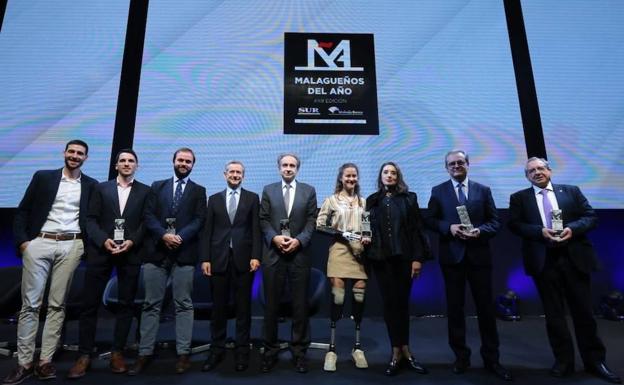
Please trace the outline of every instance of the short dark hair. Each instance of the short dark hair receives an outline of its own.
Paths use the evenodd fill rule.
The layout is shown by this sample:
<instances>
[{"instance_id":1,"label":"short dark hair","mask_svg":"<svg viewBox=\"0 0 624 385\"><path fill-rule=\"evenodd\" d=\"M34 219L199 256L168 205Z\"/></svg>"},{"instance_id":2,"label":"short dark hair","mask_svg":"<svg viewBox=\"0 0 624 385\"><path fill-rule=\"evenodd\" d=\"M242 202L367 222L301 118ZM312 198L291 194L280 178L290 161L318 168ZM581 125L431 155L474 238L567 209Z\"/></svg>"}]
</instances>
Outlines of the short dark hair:
<instances>
[{"instance_id":1,"label":"short dark hair","mask_svg":"<svg viewBox=\"0 0 624 385\"><path fill-rule=\"evenodd\" d=\"M192 154L193 160L193 165L196 161L196 158L194 153L193 150L187 147L183 147L178 149L174 152L172 162L175 162L176 157L179 152L188 152Z\"/></svg>"},{"instance_id":2,"label":"short dark hair","mask_svg":"<svg viewBox=\"0 0 624 385\"><path fill-rule=\"evenodd\" d=\"M86 142L83 141L78 139L73 139L66 143L65 151L67 151L70 145L79 145L85 148L85 155L88 155L88 152L89 148Z\"/></svg>"},{"instance_id":3,"label":"short dark hair","mask_svg":"<svg viewBox=\"0 0 624 385\"><path fill-rule=\"evenodd\" d=\"M115 163L117 163L119 161L120 155L124 153L128 153L134 156L136 162L138 163L138 157L136 153L133 149L129 148L124 148L126 149L119 150L117 154L115 159Z\"/></svg>"}]
</instances>

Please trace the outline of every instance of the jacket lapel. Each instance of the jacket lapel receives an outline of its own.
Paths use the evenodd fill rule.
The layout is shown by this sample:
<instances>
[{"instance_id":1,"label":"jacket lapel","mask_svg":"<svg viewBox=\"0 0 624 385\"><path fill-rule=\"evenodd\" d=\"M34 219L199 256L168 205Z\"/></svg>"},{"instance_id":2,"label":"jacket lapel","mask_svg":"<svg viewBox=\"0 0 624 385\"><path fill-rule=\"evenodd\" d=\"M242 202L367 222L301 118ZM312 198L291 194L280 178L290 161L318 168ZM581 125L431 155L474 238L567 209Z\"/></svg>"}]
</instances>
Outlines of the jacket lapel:
<instances>
[{"instance_id":1,"label":"jacket lapel","mask_svg":"<svg viewBox=\"0 0 624 385\"><path fill-rule=\"evenodd\" d=\"M108 185L106 189L106 192L112 200L114 213L116 218L122 218L122 214L124 214L120 212L119 196L118 196L116 179L113 179ZM130 200L129 198L128 201Z\"/></svg>"}]
</instances>

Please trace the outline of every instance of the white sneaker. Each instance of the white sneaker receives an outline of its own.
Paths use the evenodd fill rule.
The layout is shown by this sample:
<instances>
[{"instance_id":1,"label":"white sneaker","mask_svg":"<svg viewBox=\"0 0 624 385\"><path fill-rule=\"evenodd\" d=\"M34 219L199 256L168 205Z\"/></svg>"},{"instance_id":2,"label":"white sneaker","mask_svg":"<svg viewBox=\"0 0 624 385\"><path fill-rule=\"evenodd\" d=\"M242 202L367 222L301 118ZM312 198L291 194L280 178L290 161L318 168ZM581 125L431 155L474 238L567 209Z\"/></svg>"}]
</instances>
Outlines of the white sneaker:
<instances>
[{"instance_id":1,"label":"white sneaker","mask_svg":"<svg viewBox=\"0 0 624 385\"><path fill-rule=\"evenodd\" d=\"M337 354L334 352L330 351L326 353L325 358L324 365L323 369L326 371L332 372L336 371Z\"/></svg>"},{"instance_id":2,"label":"white sneaker","mask_svg":"<svg viewBox=\"0 0 624 385\"><path fill-rule=\"evenodd\" d=\"M359 349L353 349L351 355L357 369L358 368L363 369L368 368L368 364L364 354L363 350Z\"/></svg>"}]
</instances>

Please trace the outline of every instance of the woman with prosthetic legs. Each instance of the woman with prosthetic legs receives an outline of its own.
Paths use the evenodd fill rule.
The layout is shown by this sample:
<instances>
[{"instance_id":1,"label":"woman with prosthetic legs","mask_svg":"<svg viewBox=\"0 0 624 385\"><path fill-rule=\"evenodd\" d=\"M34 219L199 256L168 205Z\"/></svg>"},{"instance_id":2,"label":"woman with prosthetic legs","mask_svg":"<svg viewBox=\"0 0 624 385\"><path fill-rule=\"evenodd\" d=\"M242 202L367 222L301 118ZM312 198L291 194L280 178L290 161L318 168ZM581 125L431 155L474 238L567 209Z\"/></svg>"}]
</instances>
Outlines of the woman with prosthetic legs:
<instances>
[{"instance_id":1,"label":"woman with prosthetic legs","mask_svg":"<svg viewBox=\"0 0 624 385\"><path fill-rule=\"evenodd\" d=\"M324 371L335 371L337 359L335 335L337 322L341 319L345 300L345 282L352 283L352 313L355 324L355 342L351 355L356 368L367 368L368 366L360 340L360 328L363 312L367 275L360 257L363 251L363 245L370 243L370 237L362 233L362 215L364 214L365 200L359 196L358 169L355 164L347 163L339 168L334 195L325 199L317 218L317 229L333 237L334 241L330 247L327 270L327 275L330 279L332 287L331 320L331 337L329 350L325 358Z\"/></svg>"}]
</instances>

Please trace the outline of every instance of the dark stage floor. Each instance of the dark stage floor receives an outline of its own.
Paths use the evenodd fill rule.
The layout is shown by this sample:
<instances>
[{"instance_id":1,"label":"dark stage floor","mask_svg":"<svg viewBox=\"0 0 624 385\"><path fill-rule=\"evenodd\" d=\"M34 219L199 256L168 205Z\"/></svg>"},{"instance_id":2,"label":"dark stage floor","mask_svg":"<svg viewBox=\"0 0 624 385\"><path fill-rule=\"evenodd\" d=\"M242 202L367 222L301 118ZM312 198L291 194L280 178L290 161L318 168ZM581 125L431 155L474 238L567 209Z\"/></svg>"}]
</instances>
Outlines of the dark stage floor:
<instances>
[{"instance_id":1,"label":"dark stage floor","mask_svg":"<svg viewBox=\"0 0 624 385\"><path fill-rule=\"evenodd\" d=\"M158 360L147 369L146 373L136 377L112 374L107 370L108 360L96 360L87 376L77 382L63 379L75 357L75 352L63 352L56 360L59 378L50 383L117 384L185 384L214 383L266 385L287 384L375 384L386 382L397 384L481 384L504 383L484 370L478 353L479 345L476 319L468 318L469 343L473 350L472 368L462 375L456 375L451 372L452 354L446 343L446 318L414 318L411 323L411 346L415 357L431 370L429 375L420 375L405 371L391 379L382 374L389 355L389 351L386 331L382 319L365 319L362 326L362 340L370 367L364 370L355 368L350 359L350 351L352 344L352 321L342 320L338 327L338 367L335 373L327 373L322 370L325 351L311 350L308 355L310 370L307 374L296 374L290 362L290 355L287 351L281 355L279 365L269 374L259 373L259 353L253 351L250 369L242 374L233 370L233 353L228 351L228 358L213 372L203 374L200 370L205 354L198 354L193 357L193 367L190 372L180 376L174 373L175 355L172 349L160 349ZM553 361L548 345L542 317L526 317L522 321L511 323L498 321L501 340L501 361L514 372L516 384L596 384L605 383L582 371L581 360L577 357L577 372L570 377L560 380L550 377L547 372ZM620 375L624 377L624 323L599 320L599 329L608 350L607 364ZM329 335L328 320L316 318L312 320L312 336L315 341L326 342ZM197 342L208 339L209 322L196 322L194 335ZM111 333L112 320L104 318L98 335L103 347ZM15 340L15 325L0 325L0 340ZM166 322L161 325L160 340L173 339L173 322ZM15 364L15 359L0 358L0 376L4 377ZM71 342L77 340L77 322L70 322L67 341ZM255 319L253 323L253 335L259 337L262 319ZM289 326L285 324L280 331L281 336L287 336ZM38 383L37 379L29 379L25 383Z\"/></svg>"}]
</instances>

